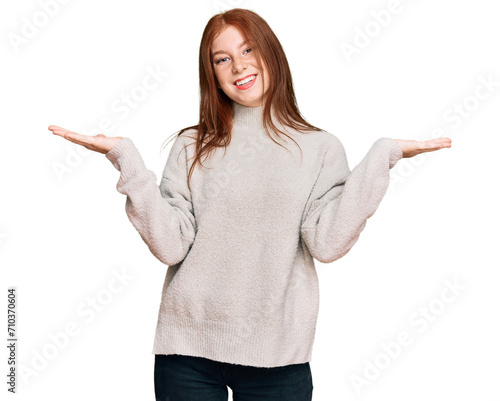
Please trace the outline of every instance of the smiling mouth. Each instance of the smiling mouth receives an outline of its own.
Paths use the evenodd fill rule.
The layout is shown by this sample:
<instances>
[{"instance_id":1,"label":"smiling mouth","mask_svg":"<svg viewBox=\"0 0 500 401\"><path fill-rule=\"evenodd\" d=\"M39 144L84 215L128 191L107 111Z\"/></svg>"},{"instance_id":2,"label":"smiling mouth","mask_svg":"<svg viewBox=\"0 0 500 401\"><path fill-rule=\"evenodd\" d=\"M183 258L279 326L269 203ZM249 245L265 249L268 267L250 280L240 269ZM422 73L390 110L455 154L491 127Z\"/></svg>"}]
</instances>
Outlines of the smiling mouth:
<instances>
[{"instance_id":1,"label":"smiling mouth","mask_svg":"<svg viewBox=\"0 0 500 401\"><path fill-rule=\"evenodd\" d=\"M243 86L254 80L258 74L253 74L248 76L234 82L234 85L237 86Z\"/></svg>"}]
</instances>

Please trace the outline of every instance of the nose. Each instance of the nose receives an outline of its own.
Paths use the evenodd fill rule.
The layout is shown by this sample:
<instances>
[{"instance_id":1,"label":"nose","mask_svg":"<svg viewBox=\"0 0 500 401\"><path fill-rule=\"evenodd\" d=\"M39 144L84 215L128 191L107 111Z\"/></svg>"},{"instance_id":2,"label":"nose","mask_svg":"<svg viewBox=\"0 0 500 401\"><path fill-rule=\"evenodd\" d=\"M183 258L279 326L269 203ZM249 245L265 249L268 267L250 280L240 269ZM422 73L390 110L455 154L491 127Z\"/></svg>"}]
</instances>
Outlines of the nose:
<instances>
[{"instance_id":1,"label":"nose","mask_svg":"<svg viewBox=\"0 0 500 401\"><path fill-rule=\"evenodd\" d=\"M246 69L247 68L246 64L247 64L241 57L237 57L234 59L233 66L233 72L236 73L240 72Z\"/></svg>"}]
</instances>

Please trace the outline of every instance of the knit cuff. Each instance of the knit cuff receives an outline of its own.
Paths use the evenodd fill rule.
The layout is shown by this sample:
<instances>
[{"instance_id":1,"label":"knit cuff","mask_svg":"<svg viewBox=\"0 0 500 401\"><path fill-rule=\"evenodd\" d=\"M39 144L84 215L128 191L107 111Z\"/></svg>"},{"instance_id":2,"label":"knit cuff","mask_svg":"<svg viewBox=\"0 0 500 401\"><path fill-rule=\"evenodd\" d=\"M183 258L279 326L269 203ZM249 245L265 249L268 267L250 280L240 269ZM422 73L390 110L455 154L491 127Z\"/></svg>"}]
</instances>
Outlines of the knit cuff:
<instances>
[{"instance_id":1,"label":"knit cuff","mask_svg":"<svg viewBox=\"0 0 500 401\"><path fill-rule=\"evenodd\" d=\"M110 160L114 167L121 172L122 179L126 179L136 175L136 173L146 168L143 160L138 150L130 138L124 137L109 151L105 155L108 160Z\"/></svg>"},{"instance_id":2,"label":"knit cuff","mask_svg":"<svg viewBox=\"0 0 500 401\"><path fill-rule=\"evenodd\" d=\"M397 141L391 138L385 137L380 139L376 142L379 142L379 146L383 147L389 156L389 169L392 169L397 162L403 157L403 153L401 148Z\"/></svg>"}]
</instances>

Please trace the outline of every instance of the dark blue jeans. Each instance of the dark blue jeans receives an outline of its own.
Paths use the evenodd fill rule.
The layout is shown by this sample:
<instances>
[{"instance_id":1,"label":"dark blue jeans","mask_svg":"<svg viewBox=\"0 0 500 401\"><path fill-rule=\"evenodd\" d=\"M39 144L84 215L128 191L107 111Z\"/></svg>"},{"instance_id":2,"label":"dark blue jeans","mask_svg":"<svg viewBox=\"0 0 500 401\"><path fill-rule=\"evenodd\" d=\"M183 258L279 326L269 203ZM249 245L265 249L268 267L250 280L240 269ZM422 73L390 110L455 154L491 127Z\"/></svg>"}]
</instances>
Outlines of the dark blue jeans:
<instances>
[{"instance_id":1,"label":"dark blue jeans","mask_svg":"<svg viewBox=\"0 0 500 401\"><path fill-rule=\"evenodd\" d=\"M154 379L156 401L228 401L228 386L233 391L233 401L311 401L313 388L312 377L309 362L278 367L267 368L238 365L216 361L200 357L181 355L172 355L155 354Z\"/></svg>"}]
</instances>

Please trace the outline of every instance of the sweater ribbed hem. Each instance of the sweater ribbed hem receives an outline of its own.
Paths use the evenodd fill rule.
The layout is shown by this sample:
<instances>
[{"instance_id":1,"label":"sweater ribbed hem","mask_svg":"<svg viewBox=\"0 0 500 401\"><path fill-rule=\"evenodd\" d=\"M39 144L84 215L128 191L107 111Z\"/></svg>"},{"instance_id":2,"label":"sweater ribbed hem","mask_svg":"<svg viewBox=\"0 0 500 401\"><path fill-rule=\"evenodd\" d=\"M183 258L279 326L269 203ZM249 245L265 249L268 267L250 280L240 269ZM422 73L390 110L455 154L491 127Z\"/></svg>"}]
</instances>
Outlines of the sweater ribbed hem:
<instances>
[{"instance_id":1,"label":"sweater ribbed hem","mask_svg":"<svg viewBox=\"0 0 500 401\"><path fill-rule=\"evenodd\" d=\"M275 367L308 362L311 360L312 349L316 326L315 321L300 325L288 325L280 326L275 323L266 326L254 327L245 323L220 322L203 320L199 321L184 316L164 315L160 310L159 323L157 327L152 354L177 354L202 357L217 361L241 365L259 367Z\"/></svg>"}]
</instances>

